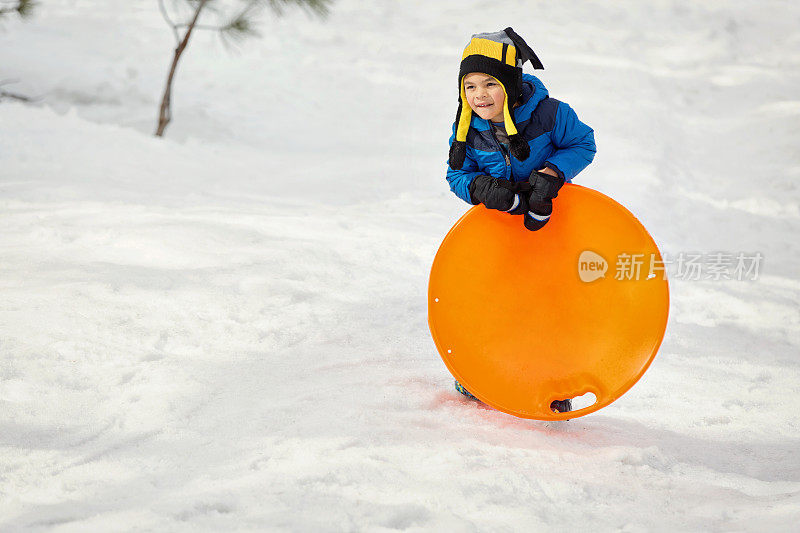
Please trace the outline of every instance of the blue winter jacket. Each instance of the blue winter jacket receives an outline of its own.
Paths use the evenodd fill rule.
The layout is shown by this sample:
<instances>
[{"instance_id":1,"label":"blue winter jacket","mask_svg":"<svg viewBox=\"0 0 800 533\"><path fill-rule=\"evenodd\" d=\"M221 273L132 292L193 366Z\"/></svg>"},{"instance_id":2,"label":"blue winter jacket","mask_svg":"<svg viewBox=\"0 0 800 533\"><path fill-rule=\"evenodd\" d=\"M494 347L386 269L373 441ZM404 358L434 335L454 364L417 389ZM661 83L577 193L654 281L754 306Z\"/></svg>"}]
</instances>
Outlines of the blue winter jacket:
<instances>
[{"instance_id":1,"label":"blue winter jacket","mask_svg":"<svg viewBox=\"0 0 800 533\"><path fill-rule=\"evenodd\" d=\"M578 119L576 114L568 104L549 97L547 90L539 79L533 75L523 74L522 104L511 110L518 131L528 143L531 155L524 161L518 160L506 152L494 135L488 120L483 119L473 113L466 141L467 152L463 168L455 171L448 165L446 177L451 189L458 197L472 204L468 186L477 175L488 175L498 178L505 178L514 182L527 180L533 170L539 170L547 166L558 172L568 183L593 160L596 150L593 130ZM454 123L450 144L454 141L457 124Z\"/></svg>"}]
</instances>

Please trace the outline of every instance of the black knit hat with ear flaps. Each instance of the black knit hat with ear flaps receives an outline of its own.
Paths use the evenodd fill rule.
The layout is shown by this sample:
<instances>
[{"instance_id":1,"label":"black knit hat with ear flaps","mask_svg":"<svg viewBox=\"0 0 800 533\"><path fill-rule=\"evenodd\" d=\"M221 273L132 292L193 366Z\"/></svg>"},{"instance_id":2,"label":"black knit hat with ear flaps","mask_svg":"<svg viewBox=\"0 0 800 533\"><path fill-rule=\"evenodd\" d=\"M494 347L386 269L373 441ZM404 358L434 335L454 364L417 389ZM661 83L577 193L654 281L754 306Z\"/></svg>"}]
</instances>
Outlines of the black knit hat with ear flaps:
<instances>
[{"instance_id":1,"label":"black knit hat with ear flaps","mask_svg":"<svg viewBox=\"0 0 800 533\"><path fill-rule=\"evenodd\" d=\"M467 103L463 81L465 76L474 72L484 73L496 78L505 90L504 114L505 128L509 138L511 155L519 160L525 160L529 155L529 146L519 134L511 116L510 110L522 94L522 67L525 61L530 61L535 69L545 69L533 51L513 29L509 27L503 31L473 35L462 56L459 74L459 105L456 117L456 136L450 148L449 164L452 169L462 169L466 154L466 139L471 120L472 111Z\"/></svg>"}]
</instances>

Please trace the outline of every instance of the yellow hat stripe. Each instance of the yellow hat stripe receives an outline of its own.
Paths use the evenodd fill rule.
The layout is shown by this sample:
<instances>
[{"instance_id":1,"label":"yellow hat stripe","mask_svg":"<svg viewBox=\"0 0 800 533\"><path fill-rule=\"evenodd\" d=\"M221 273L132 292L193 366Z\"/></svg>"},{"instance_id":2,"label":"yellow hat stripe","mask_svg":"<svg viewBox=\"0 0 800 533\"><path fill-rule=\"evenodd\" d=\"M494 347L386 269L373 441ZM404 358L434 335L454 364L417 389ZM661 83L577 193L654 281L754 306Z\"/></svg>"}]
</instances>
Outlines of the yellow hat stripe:
<instances>
[{"instance_id":1,"label":"yellow hat stripe","mask_svg":"<svg viewBox=\"0 0 800 533\"><path fill-rule=\"evenodd\" d=\"M494 41L480 38L473 38L464 50L462 56L462 60L471 55L480 55L488 57L507 64L511 66L516 66L516 48L512 45L506 45L508 49L506 55L504 62L503 51L504 43Z\"/></svg>"},{"instance_id":2,"label":"yellow hat stripe","mask_svg":"<svg viewBox=\"0 0 800 533\"><path fill-rule=\"evenodd\" d=\"M462 79L460 90L460 95L462 104L456 134L456 141L466 141L467 133L470 127L472 111L467 102L463 81Z\"/></svg>"},{"instance_id":3,"label":"yellow hat stripe","mask_svg":"<svg viewBox=\"0 0 800 533\"><path fill-rule=\"evenodd\" d=\"M506 56L506 64L513 67L516 66L516 50L514 46L510 45L509 44Z\"/></svg>"},{"instance_id":4,"label":"yellow hat stripe","mask_svg":"<svg viewBox=\"0 0 800 533\"><path fill-rule=\"evenodd\" d=\"M482 55L494 59L498 61L502 61L502 51L503 45L502 43L486 39L478 38L473 38L464 50L462 57L462 60L471 55Z\"/></svg>"}]
</instances>

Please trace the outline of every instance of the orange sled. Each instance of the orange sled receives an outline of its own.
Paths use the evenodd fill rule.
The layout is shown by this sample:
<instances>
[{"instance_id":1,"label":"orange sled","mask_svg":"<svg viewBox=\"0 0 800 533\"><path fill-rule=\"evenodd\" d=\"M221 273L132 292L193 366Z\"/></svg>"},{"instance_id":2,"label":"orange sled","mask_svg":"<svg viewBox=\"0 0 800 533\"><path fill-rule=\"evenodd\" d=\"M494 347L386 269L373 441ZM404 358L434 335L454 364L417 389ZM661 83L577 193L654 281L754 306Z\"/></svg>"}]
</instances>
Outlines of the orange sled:
<instances>
[{"instance_id":1,"label":"orange sled","mask_svg":"<svg viewBox=\"0 0 800 533\"><path fill-rule=\"evenodd\" d=\"M626 208L603 194L579 185L567 184L559 191L549 223L534 233L523 227L522 218L476 205L457 221L444 239L433 261L428 289L428 319L432 337L447 368L464 387L483 402L499 410L525 419L556 420L574 418L596 411L617 399L637 382L654 359L665 333L669 308L668 284L659 249L644 227ZM550 408L551 401L585 395L589 391L597 397L593 405L567 413L553 413Z\"/></svg>"}]
</instances>

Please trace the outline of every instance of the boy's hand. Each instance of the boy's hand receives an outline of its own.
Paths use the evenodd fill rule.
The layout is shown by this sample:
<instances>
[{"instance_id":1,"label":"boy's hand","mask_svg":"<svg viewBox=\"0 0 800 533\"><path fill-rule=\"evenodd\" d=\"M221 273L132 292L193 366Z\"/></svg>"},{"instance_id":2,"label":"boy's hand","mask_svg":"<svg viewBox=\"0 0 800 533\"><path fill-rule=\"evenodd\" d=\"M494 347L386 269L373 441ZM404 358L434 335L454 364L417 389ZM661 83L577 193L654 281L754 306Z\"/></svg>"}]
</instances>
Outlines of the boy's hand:
<instances>
[{"instance_id":1,"label":"boy's hand","mask_svg":"<svg viewBox=\"0 0 800 533\"><path fill-rule=\"evenodd\" d=\"M529 211L525 213L523 221L525 227L531 231L536 231L542 228L548 222L553 210L552 200L547 200L539 203L531 203L529 206Z\"/></svg>"},{"instance_id":2,"label":"boy's hand","mask_svg":"<svg viewBox=\"0 0 800 533\"><path fill-rule=\"evenodd\" d=\"M514 215L526 213L528 209L527 195L517 194L517 187L509 180L483 175L474 178L469 187L470 195L474 203L483 203L487 208L507 212Z\"/></svg>"},{"instance_id":3,"label":"boy's hand","mask_svg":"<svg viewBox=\"0 0 800 533\"><path fill-rule=\"evenodd\" d=\"M552 213L553 209L552 199L556 197L560 188L564 185L565 181L555 171L547 167L540 171L533 171L529 179L531 190L528 199L529 211L525 213L523 222L526 228L531 231L535 231L540 229L546 225Z\"/></svg>"},{"instance_id":4,"label":"boy's hand","mask_svg":"<svg viewBox=\"0 0 800 533\"><path fill-rule=\"evenodd\" d=\"M557 178L558 174L557 171L554 170L549 167L546 167L536 172L548 174L552 176L556 176Z\"/></svg>"},{"instance_id":5,"label":"boy's hand","mask_svg":"<svg viewBox=\"0 0 800 533\"><path fill-rule=\"evenodd\" d=\"M531 186L531 191L529 199L529 204L539 204L557 197L558 192L565 182L556 172L548 167L540 171L533 171L528 179Z\"/></svg>"}]
</instances>

